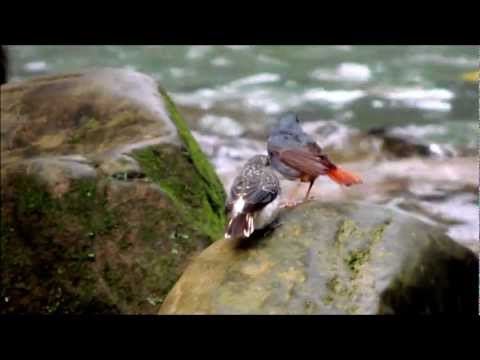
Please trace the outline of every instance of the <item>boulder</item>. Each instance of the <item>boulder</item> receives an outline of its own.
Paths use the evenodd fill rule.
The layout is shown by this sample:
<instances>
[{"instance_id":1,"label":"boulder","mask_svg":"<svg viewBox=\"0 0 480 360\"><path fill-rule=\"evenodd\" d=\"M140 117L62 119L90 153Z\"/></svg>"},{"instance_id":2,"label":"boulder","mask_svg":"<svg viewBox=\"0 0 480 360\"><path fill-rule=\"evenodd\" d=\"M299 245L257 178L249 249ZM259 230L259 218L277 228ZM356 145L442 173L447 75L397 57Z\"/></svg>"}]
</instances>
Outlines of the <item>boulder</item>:
<instances>
[{"instance_id":1,"label":"boulder","mask_svg":"<svg viewBox=\"0 0 480 360\"><path fill-rule=\"evenodd\" d=\"M157 313L159 306L191 257L221 236L223 231L225 192L213 168L190 133L186 124L165 91L159 88L153 79L137 72L117 69L99 69L79 73L35 78L24 82L6 84L1 87L1 240L1 313Z\"/></svg>"},{"instance_id":2,"label":"boulder","mask_svg":"<svg viewBox=\"0 0 480 360\"><path fill-rule=\"evenodd\" d=\"M244 241L217 241L199 255L188 267L167 297L160 310L160 314L409 314L458 313L478 314L478 257L471 251L453 241L437 228L420 221L405 213L381 206L358 203L323 203L311 201L292 209L285 209L275 225L269 230Z\"/></svg>"}]
</instances>

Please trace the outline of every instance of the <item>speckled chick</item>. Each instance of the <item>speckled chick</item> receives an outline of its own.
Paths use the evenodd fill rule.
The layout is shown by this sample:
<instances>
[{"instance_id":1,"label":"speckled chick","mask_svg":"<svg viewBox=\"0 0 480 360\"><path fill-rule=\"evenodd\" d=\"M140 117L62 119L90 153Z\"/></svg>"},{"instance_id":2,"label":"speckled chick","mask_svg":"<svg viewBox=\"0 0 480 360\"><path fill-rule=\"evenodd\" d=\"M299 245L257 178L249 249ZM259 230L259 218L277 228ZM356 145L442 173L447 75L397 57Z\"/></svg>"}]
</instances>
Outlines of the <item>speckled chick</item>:
<instances>
[{"instance_id":1,"label":"speckled chick","mask_svg":"<svg viewBox=\"0 0 480 360\"><path fill-rule=\"evenodd\" d=\"M264 155L256 155L247 161L240 173L234 180L230 192L230 196L227 202L226 208L229 220L226 227L225 234L226 239L248 238L254 231L265 227L274 221L279 209L279 204L280 184L277 176L271 167L271 163L269 157Z\"/></svg>"}]
</instances>

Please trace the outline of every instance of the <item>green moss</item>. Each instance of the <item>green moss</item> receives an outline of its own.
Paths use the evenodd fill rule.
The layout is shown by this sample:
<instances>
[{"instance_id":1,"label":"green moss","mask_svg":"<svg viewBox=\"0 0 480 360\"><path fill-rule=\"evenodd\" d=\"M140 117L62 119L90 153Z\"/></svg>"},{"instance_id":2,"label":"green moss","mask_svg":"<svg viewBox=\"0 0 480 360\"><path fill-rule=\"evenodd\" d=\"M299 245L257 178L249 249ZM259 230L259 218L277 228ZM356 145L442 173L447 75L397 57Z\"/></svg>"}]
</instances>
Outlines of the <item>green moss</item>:
<instances>
[{"instance_id":1,"label":"green moss","mask_svg":"<svg viewBox=\"0 0 480 360\"><path fill-rule=\"evenodd\" d=\"M5 217L2 203L2 223L16 225L8 235L14 238L11 244L2 241L2 265L7 275L2 279L2 291L6 293L18 292L22 283L29 284L28 293L21 295L31 299L27 302L21 300L13 307L17 311L37 305L36 311L42 311L48 313L70 313L80 311L78 307L87 305L95 298L97 279L90 265L96 261L93 238L97 234L106 234L111 230L114 223L115 214L107 209L105 195L97 187L96 180L77 180L72 182L69 191L60 199L52 198L45 185L35 177L22 174L12 175L9 181L8 191L2 194L2 201L6 199L14 206ZM61 296L51 295L52 289L61 289L65 286L74 288L75 296L64 290ZM40 292L31 298L29 293L38 288ZM95 312L95 306L106 306L106 304L97 304L90 309ZM44 291L49 291L50 296L45 295ZM37 251L45 248L49 251ZM8 257L3 256L7 252Z\"/></svg>"},{"instance_id":2,"label":"green moss","mask_svg":"<svg viewBox=\"0 0 480 360\"><path fill-rule=\"evenodd\" d=\"M369 248L367 249L357 250L349 252L348 256L345 259L346 264L348 268L352 273L355 278L359 273L361 266L365 263L370 259L370 250Z\"/></svg>"},{"instance_id":3,"label":"green moss","mask_svg":"<svg viewBox=\"0 0 480 360\"><path fill-rule=\"evenodd\" d=\"M123 250L128 250L132 245L124 235L119 241L118 244L120 249Z\"/></svg>"},{"instance_id":4,"label":"green moss","mask_svg":"<svg viewBox=\"0 0 480 360\"><path fill-rule=\"evenodd\" d=\"M334 299L332 295L330 294L328 294L324 296L322 300L325 305L329 305L333 303Z\"/></svg>"},{"instance_id":5,"label":"green moss","mask_svg":"<svg viewBox=\"0 0 480 360\"><path fill-rule=\"evenodd\" d=\"M385 232L387 228L391 223L393 219L390 219L385 222L384 223L377 226L371 231L371 241L372 245L374 245L382 240Z\"/></svg>"},{"instance_id":6,"label":"green moss","mask_svg":"<svg viewBox=\"0 0 480 360\"><path fill-rule=\"evenodd\" d=\"M83 140L83 136L80 135L82 134L78 134L74 133L75 134L70 135L69 140L68 138L67 143L71 145L75 145L79 143Z\"/></svg>"},{"instance_id":7,"label":"green moss","mask_svg":"<svg viewBox=\"0 0 480 360\"><path fill-rule=\"evenodd\" d=\"M111 290L110 292L111 296L111 301L116 304L132 304L135 300L135 290L132 285L132 281L130 277L126 277L125 274L132 271L127 265L123 263L114 263L116 264L105 263L102 270L101 275L108 286Z\"/></svg>"},{"instance_id":8,"label":"green moss","mask_svg":"<svg viewBox=\"0 0 480 360\"><path fill-rule=\"evenodd\" d=\"M336 295L343 296L348 295L349 293L348 289L342 284L338 276L333 276L332 278L328 280L326 284L327 288L331 293Z\"/></svg>"},{"instance_id":9,"label":"green moss","mask_svg":"<svg viewBox=\"0 0 480 360\"><path fill-rule=\"evenodd\" d=\"M190 162L188 158L181 154L175 146L166 144L133 151L132 155L140 164L145 174L161 188L170 199L179 212L182 218L182 222L187 232L195 231L205 234L210 238L210 242L218 239L223 231L223 215L219 216L217 212L211 207L211 203L204 182L199 180L195 169Z\"/></svg>"},{"instance_id":10,"label":"green moss","mask_svg":"<svg viewBox=\"0 0 480 360\"><path fill-rule=\"evenodd\" d=\"M326 305L335 302L336 307L351 314L357 313L359 309L358 305L351 302L356 302L355 297L362 294L365 290L358 280L362 274L363 269L371 259L373 247L383 239L384 234L391 220L376 226L371 229L362 229L353 221L349 219L343 219L340 223L339 227L335 236L335 256L334 263L335 275L330 278L326 284L328 294L324 297L323 301Z\"/></svg>"},{"instance_id":11,"label":"green moss","mask_svg":"<svg viewBox=\"0 0 480 360\"><path fill-rule=\"evenodd\" d=\"M93 117L92 117L85 121L83 126L75 131L75 132L71 134L67 142L69 144L73 145L78 144L83 142L89 137L91 133L96 131L97 130L101 127L101 123Z\"/></svg>"},{"instance_id":12,"label":"green moss","mask_svg":"<svg viewBox=\"0 0 480 360\"><path fill-rule=\"evenodd\" d=\"M51 210L54 206L52 199L41 183L32 177L24 176L17 178L17 187L21 196L20 195L18 202L18 212L20 216L27 216L37 212L38 213L45 213Z\"/></svg>"},{"instance_id":13,"label":"green moss","mask_svg":"<svg viewBox=\"0 0 480 360\"><path fill-rule=\"evenodd\" d=\"M142 240L146 242L150 242L154 241L158 239L158 236L156 232L154 227L150 226L143 226L141 230L141 236Z\"/></svg>"},{"instance_id":14,"label":"green moss","mask_svg":"<svg viewBox=\"0 0 480 360\"><path fill-rule=\"evenodd\" d=\"M91 118L85 123L84 128L85 130L90 131L88 130L93 130L97 129L100 125L100 124L95 118Z\"/></svg>"},{"instance_id":15,"label":"green moss","mask_svg":"<svg viewBox=\"0 0 480 360\"><path fill-rule=\"evenodd\" d=\"M386 229L391 222L391 219L383 224L381 224L373 228L370 232L360 231L361 235L368 238L368 239L364 248L350 251L344 260L348 268L352 274L352 279L356 278L360 273L362 266L370 260L372 248L383 239L383 236Z\"/></svg>"},{"instance_id":16,"label":"green moss","mask_svg":"<svg viewBox=\"0 0 480 360\"><path fill-rule=\"evenodd\" d=\"M107 284L108 284L113 288L117 288L118 284L121 282L122 278L120 272L114 270L109 264L110 263L106 263L104 266L103 271L103 277Z\"/></svg>"},{"instance_id":17,"label":"green moss","mask_svg":"<svg viewBox=\"0 0 480 360\"><path fill-rule=\"evenodd\" d=\"M104 234L110 232L116 225L116 215L108 208L105 194L98 190L97 183L95 179L72 180L71 186L71 190L65 194L62 200L58 202L57 207L59 207L66 213L74 215L81 221L84 228L84 234L90 237L93 237L98 234Z\"/></svg>"},{"instance_id":18,"label":"green moss","mask_svg":"<svg viewBox=\"0 0 480 360\"><path fill-rule=\"evenodd\" d=\"M202 187L206 194L206 202L203 206L211 209L210 211L215 219L212 231L215 235L215 239L220 238L223 232L225 221L224 206L226 199L226 195L223 186L218 177L213 167L190 132L189 128L184 120L177 110L173 102L168 95L163 89L159 89L164 99L172 121L175 123L179 136L185 145L196 171L200 176L202 180Z\"/></svg>"},{"instance_id":19,"label":"green moss","mask_svg":"<svg viewBox=\"0 0 480 360\"><path fill-rule=\"evenodd\" d=\"M67 143L73 145L81 143L102 143L105 139L106 133L107 135L106 129L115 125L124 125L125 121L124 118L128 116L129 113L126 114L122 113L119 116L121 121L119 121L115 115L109 123L105 124L98 120L94 117L91 117L86 120L82 120L83 124L80 128L76 129L75 132L71 133ZM132 123L137 119L132 119Z\"/></svg>"},{"instance_id":20,"label":"green moss","mask_svg":"<svg viewBox=\"0 0 480 360\"><path fill-rule=\"evenodd\" d=\"M355 223L355 222L349 219L344 219L340 225L340 226L335 236L335 244L337 248L341 248L345 242L349 240L352 236L354 236L359 233L361 232Z\"/></svg>"},{"instance_id":21,"label":"green moss","mask_svg":"<svg viewBox=\"0 0 480 360\"><path fill-rule=\"evenodd\" d=\"M105 126L108 128L119 127L124 127L135 124L139 121L138 120L139 115L132 111L121 111L113 116L108 122Z\"/></svg>"},{"instance_id":22,"label":"green moss","mask_svg":"<svg viewBox=\"0 0 480 360\"><path fill-rule=\"evenodd\" d=\"M391 220L376 226L371 230L369 231L359 228L355 222L349 219L344 219L341 223L335 237L335 245L339 256L342 257L347 268L351 273L351 278L352 280L358 276L361 270L362 266L370 260L372 248L383 239L383 236L386 229L391 222ZM351 250L345 255L345 244L349 243L350 247L359 241L360 241L362 247Z\"/></svg>"},{"instance_id":23,"label":"green moss","mask_svg":"<svg viewBox=\"0 0 480 360\"><path fill-rule=\"evenodd\" d=\"M159 276L162 280L161 284L158 283L158 278L152 277L148 277L144 280L148 288L156 288L159 296L165 298L168 292L173 286L178 279L180 275L177 270L176 265L176 261L172 256L168 255L160 255L153 259L153 261L150 265L153 272Z\"/></svg>"},{"instance_id":24,"label":"green moss","mask_svg":"<svg viewBox=\"0 0 480 360\"><path fill-rule=\"evenodd\" d=\"M94 252L90 251L84 251L86 252L77 253L73 254L70 258L72 260L76 260L80 262L89 261L94 261L96 257L96 255Z\"/></svg>"},{"instance_id":25,"label":"green moss","mask_svg":"<svg viewBox=\"0 0 480 360\"><path fill-rule=\"evenodd\" d=\"M334 303L336 308L342 309L346 309L356 307L356 304L350 305L353 300L354 296L358 290L358 286L350 281L346 281L338 275L335 275L327 281L326 285L328 292L323 298L324 305L329 305Z\"/></svg>"},{"instance_id":26,"label":"green moss","mask_svg":"<svg viewBox=\"0 0 480 360\"><path fill-rule=\"evenodd\" d=\"M347 308L347 313L351 315L358 314L359 310L359 306L354 304Z\"/></svg>"}]
</instances>

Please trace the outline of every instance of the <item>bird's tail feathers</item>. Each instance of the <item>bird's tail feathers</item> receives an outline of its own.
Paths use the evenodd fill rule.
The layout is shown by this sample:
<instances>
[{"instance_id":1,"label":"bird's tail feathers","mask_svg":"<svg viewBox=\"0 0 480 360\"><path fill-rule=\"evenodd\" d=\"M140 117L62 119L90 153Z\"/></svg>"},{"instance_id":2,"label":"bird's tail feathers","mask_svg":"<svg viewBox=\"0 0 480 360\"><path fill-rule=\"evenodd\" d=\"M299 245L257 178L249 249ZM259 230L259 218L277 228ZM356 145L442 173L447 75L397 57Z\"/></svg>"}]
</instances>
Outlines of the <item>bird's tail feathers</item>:
<instances>
[{"instance_id":1,"label":"bird's tail feathers","mask_svg":"<svg viewBox=\"0 0 480 360\"><path fill-rule=\"evenodd\" d=\"M339 184L347 186L349 186L362 183L362 182L361 178L357 175L351 172L342 169L338 167L335 168L330 170L327 175L334 181Z\"/></svg>"},{"instance_id":2,"label":"bird's tail feathers","mask_svg":"<svg viewBox=\"0 0 480 360\"><path fill-rule=\"evenodd\" d=\"M244 213L242 212L232 217L229 221L226 228L225 233L225 238L227 239L234 238L232 239L239 238L248 238L254 231L254 219L252 213Z\"/></svg>"}]
</instances>

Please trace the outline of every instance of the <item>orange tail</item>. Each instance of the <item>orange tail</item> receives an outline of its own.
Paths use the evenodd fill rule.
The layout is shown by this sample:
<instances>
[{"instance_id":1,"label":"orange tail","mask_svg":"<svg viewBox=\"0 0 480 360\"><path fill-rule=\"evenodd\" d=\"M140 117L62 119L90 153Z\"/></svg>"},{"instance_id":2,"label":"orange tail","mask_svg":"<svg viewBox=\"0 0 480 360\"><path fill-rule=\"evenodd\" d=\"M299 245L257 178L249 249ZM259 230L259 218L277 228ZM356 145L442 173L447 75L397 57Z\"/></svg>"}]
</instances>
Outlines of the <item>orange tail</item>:
<instances>
[{"instance_id":1,"label":"orange tail","mask_svg":"<svg viewBox=\"0 0 480 360\"><path fill-rule=\"evenodd\" d=\"M344 185L349 186L362 183L362 181L360 177L355 174L339 168L338 166L337 168L330 170L330 171L327 175L334 181L340 184Z\"/></svg>"}]
</instances>

